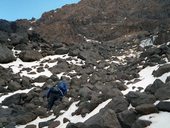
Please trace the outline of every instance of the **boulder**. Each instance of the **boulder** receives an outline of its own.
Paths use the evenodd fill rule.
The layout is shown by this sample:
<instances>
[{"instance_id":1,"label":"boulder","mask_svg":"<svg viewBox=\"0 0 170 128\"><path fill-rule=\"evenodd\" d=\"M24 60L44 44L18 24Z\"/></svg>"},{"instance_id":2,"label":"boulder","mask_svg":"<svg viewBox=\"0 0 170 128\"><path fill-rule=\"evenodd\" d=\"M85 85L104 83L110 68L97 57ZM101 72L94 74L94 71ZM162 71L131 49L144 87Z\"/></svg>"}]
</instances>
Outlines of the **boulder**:
<instances>
[{"instance_id":1,"label":"boulder","mask_svg":"<svg viewBox=\"0 0 170 128\"><path fill-rule=\"evenodd\" d=\"M86 126L96 125L103 128L105 127L110 128L121 128L121 127L114 111L110 109L104 109L102 110L97 114L93 116L84 122Z\"/></svg>"},{"instance_id":2,"label":"boulder","mask_svg":"<svg viewBox=\"0 0 170 128\"><path fill-rule=\"evenodd\" d=\"M130 91L126 96L127 100L130 102L133 107L135 107L142 104L151 104L155 102L156 100L156 99L153 95L144 93L143 91L143 93Z\"/></svg>"},{"instance_id":3,"label":"boulder","mask_svg":"<svg viewBox=\"0 0 170 128\"><path fill-rule=\"evenodd\" d=\"M15 122L9 122L9 124L4 127L7 128L13 128L17 125L16 124Z\"/></svg>"},{"instance_id":4,"label":"boulder","mask_svg":"<svg viewBox=\"0 0 170 128\"><path fill-rule=\"evenodd\" d=\"M80 115L84 116L88 113L89 113L95 109L102 101L102 99L97 99L99 100L93 100L89 102L88 101L82 102L79 104L79 108L71 115Z\"/></svg>"},{"instance_id":5,"label":"boulder","mask_svg":"<svg viewBox=\"0 0 170 128\"><path fill-rule=\"evenodd\" d=\"M68 53L69 49L65 47L63 47L55 49L55 54L59 55L66 54Z\"/></svg>"},{"instance_id":6,"label":"boulder","mask_svg":"<svg viewBox=\"0 0 170 128\"><path fill-rule=\"evenodd\" d=\"M11 96L6 98L6 99L2 101L2 105L7 106L11 105L12 104L19 104L20 103L21 95L22 94L15 94Z\"/></svg>"},{"instance_id":7,"label":"boulder","mask_svg":"<svg viewBox=\"0 0 170 128\"><path fill-rule=\"evenodd\" d=\"M46 82L48 78L48 77L44 75L42 75L38 76L38 77L34 79L34 82Z\"/></svg>"},{"instance_id":8,"label":"boulder","mask_svg":"<svg viewBox=\"0 0 170 128\"><path fill-rule=\"evenodd\" d=\"M158 89L164 85L164 84L160 79L156 79L153 84L150 85L146 87L145 92L150 92L148 93L154 94Z\"/></svg>"},{"instance_id":9,"label":"boulder","mask_svg":"<svg viewBox=\"0 0 170 128\"><path fill-rule=\"evenodd\" d=\"M157 37L154 42L154 44L161 44L166 43L170 41L170 36L168 31L166 32L167 31L163 31L159 33L158 33Z\"/></svg>"},{"instance_id":10,"label":"boulder","mask_svg":"<svg viewBox=\"0 0 170 128\"><path fill-rule=\"evenodd\" d=\"M106 86L107 87L102 88L102 90L101 90L103 95L105 95L105 97L111 98L121 96L119 97L123 96L123 95L119 89Z\"/></svg>"},{"instance_id":11,"label":"boulder","mask_svg":"<svg viewBox=\"0 0 170 128\"><path fill-rule=\"evenodd\" d=\"M166 64L164 65L159 67L157 70L153 71L152 75L155 77L159 77L166 73L170 71L170 64Z\"/></svg>"},{"instance_id":12,"label":"boulder","mask_svg":"<svg viewBox=\"0 0 170 128\"><path fill-rule=\"evenodd\" d=\"M16 91L20 89L21 89L22 86L20 85L21 84L15 81L13 81L11 80L8 85L8 89L12 91Z\"/></svg>"},{"instance_id":13,"label":"boulder","mask_svg":"<svg viewBox=\"0 0 170 128\"><path fill-rule=\"evenodd\" d=\"M158 111L158 110L155 105L151 104L144 104L140 105L135 108L136 112L140 114L145 115L153 113L157 113Z\"/></svg>"},{"instance_id":14,"label":"boulder","mask_svg":"<svg viewBox=\"0 0 170 128\"><path fill-rule=\"evenodd\" d=\"M164 101L160 101L156 106L159 111L165 111L170 112L170 102Z\"/></svg>"},{"instance_id":15,"label":"boulder","mask_svg":"<svg viewBox=\"0 0 170 128\"><path fill-rule=\"evenodd\" d=\"M131 128L145 128L151 124L152 122L144 120L138 120L140 119L136 120L136 121L132 126Z\"/></svg>"},{"instance_id":16,"label":"boulder","mask_svg":"<svg viewBox=\"0 0 170 128\"><path fill-rule=\"evenodd\" d=\"M119 113L118 114L118 118L120 123L122 127L123 128L131 128L133 123L135 122L138 117L138 114L134 111L136 110L130 109L132 110L126 110Z\"/></svg>"},{"instance_id":17,"label":"boulder","mask_svg":"<svg viewBox=\"0 0 170 128\"><path fill-rule=\"evenodd\" d=\"M156 91L155 93L155 97L160 100L165 100L170 99L170 82L167 83Z\"/></svg>"},{"instance_id":18,"label":"boulder","mask_svg":"<svg viewBox=\"0 0 170 128\"><path fill-rule=\"evenodd\" d=\"M19 57L22 61L26 62L29 62L36 61L42 58L43 57L40 52L33 50L24 50L26 51L22 51L19 55Z\"/></svg>"},{"instance_id":19,"label":"boulder","mask_svg":"<svg viewBox=\"0 0 170 128\"><path fill-rule=\"evenodd\" d=\"M46 113L47 109L42 107L36 109L34 107L34 111L35 109L34 114L37 116L44 117L46 116Z\"/></svg>"},{"instance_id":20,"label":"boulder","mask_svg":"<svg viewBox=\"0 0 170 128\"><path fill-rule=\"evenodd\" d=\"M32 125L34 124L30 125L26 125L25 128L36 128L36 125Z\"/></svg>"},{"instance_id":21,"label":"boulder","mask_svg":"<svg viewBox=\"0 0 170 128\"><path fill-rule=\"evenodd\" d=\"M11 50L4 45L0 44L0 63L8 63L16 60L16 59L13 54Z\"/></svg>"},{"instance_id":22,"label":"boulder","mask_svg":"<svg viewBox=\"0 0 170 128\"><path fill-rule=\"evenodd\" d=\"M34 114L29 112L21 115L19 115L14 118L14 123L15 121L17 125L23 125L28 123L36 119L38 117Z\"/></svg>"},{"instance_id":23,"label":"boulder","mask_svg":"<svg viewBox=\"0 0 170 128\"><path fill-rule=\"evenodd\" d=\"M127 100L122 96L119 96L112 98L112 101L108 103L105 107L105 108L110 109L115 111L115 113L118 113L128 109L129 104Z\"/></svg>"},{"instance_id":24,"label":"boulder","mask_svg":"<svg viewBox=\"0 0 170 128\"><path fill-rule=\"evenodd\" d=\"M31 79L28 77L24 76L20 79L22 79L21 83L23 87L28 88L31 86Z\"/></svg>"},{"instance_id":25,"label":"boulder","mask_svg":"<svg viewBox=\"0 0 170 128\"><path fill-rule=\"evenodd\" d=\"M50 123L48 127L49 128L56 128L60 125L60 121L54 121L50 122Z\"/></svg>"},{"instance_id":26,"label":"boulder","mask_svg":"<svg viewBox=\"0 0 170 128\"><path fill-rule=\"evenodd\" d=\"M79 91L79 95L82 97L86 99L90 99L91 95L92 95L93 91L87 87L82 87L84 88L80 88Z\"/></svg>"},{"instance_id":27,"label":"boulder","mask_svg":"<svg viewBox=\"0 0 170 128\"><path fill-rule=\"evenodd\" d=\"M89 128L83 123L79 123L73 124L75 123L70 123L65 127L68 128Z\"/></svg>"}]
</instances>

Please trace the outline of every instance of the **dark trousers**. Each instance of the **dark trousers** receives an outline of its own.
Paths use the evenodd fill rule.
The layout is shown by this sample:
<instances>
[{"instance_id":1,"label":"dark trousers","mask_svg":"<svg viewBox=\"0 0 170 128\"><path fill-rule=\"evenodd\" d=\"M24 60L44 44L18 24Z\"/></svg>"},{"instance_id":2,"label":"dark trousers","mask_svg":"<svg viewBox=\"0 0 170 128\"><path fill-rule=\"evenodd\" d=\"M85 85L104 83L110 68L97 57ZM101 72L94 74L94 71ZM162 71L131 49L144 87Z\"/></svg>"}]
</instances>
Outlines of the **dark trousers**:
<instances>
[{"instance_id":1,"label":"dark trousers","mask_svg":"<svg viewBox=\"0 0 170 128\"><path fill-rule=\"evenodd\" d=\"M52 92L49 94L48 103L47 109L50 110L51 110L56 100L57 101L59 99L59 95L58 95L55 93Z\"/></svg>"}]
</instances>

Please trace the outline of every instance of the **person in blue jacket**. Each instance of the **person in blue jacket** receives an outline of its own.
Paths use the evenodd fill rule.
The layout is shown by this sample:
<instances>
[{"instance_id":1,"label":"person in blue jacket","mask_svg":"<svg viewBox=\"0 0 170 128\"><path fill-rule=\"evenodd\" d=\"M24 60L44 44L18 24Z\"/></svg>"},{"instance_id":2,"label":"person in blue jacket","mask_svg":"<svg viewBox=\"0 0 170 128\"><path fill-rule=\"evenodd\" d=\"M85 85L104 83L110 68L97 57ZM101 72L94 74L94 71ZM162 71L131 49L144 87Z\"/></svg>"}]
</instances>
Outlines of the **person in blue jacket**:
<instances>
[{"instance_id":1,"label":"person in blue jacket","mask_svg":"<svg viewBox=\"0 0 170 128\"><path fill-rule=\"evenodd\" d=\"M51 110L55 102L55 101L59 100L62 101L63 96L67 94L67 87L68 85L65 81L61 80L58 84L48 89L47 95L48 103L47 107L47 111Z\"/></svg>"}]
</instances>

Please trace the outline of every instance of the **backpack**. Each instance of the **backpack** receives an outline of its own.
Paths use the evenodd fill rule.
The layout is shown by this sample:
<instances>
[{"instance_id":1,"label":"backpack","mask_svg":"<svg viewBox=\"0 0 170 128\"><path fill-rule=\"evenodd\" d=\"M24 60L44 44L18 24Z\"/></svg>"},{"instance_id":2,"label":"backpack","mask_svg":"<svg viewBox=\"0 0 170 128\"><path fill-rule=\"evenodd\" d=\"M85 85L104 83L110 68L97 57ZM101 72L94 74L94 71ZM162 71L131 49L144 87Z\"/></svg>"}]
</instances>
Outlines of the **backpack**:
<instances>
[{"instance_id":1,"label":"backpack","mask_svg":"<svg viewBox=\"0 0 170 128\"><path fill-rule=\"evenodd\" d=\"M61 94L61 95L65 95L67 92L67 86L68 86L66 82L62 81L61 81L56 85L59 90Z\"/></svg>"}]
</instances>

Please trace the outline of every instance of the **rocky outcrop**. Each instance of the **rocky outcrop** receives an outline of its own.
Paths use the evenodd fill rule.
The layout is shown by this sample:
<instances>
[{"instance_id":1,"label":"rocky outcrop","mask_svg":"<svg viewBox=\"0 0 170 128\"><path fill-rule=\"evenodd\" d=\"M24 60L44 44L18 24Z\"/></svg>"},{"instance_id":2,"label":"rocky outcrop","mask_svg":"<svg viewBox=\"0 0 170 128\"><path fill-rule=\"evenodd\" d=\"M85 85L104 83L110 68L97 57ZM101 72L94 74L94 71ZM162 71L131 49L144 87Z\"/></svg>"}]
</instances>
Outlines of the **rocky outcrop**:
<instances>
[{"instance_id":1,"label":"rocky outcrop","mask_svg":"<svg viewBox=\"0 0 170 128\"><path fill-rule=\"evenodd\" d=\"M169 20L168 13L169 9L167 5L170 4L169 1L150 0L148 1L126 0L127 1L119 0L121 1L109 0L105 1L99 0L81 0L78 4L74 4L70 6L64 6L63 8L51 11L43 14L41 18L37 21L35 31L41 35L44 39L52 41L56 41L57 40L61 42L70 43L81 42L87 38L96 40L105 41L112 40L127 34L140 31L146 31L151 32L151 31L155 34L161 31L164 31L164 26L168 26L167 21ZM165 42L168 38L164 33L164 36L159 35L157 42L161 43L160 40L164 38Z\"/></svg>"}]
</instances>

